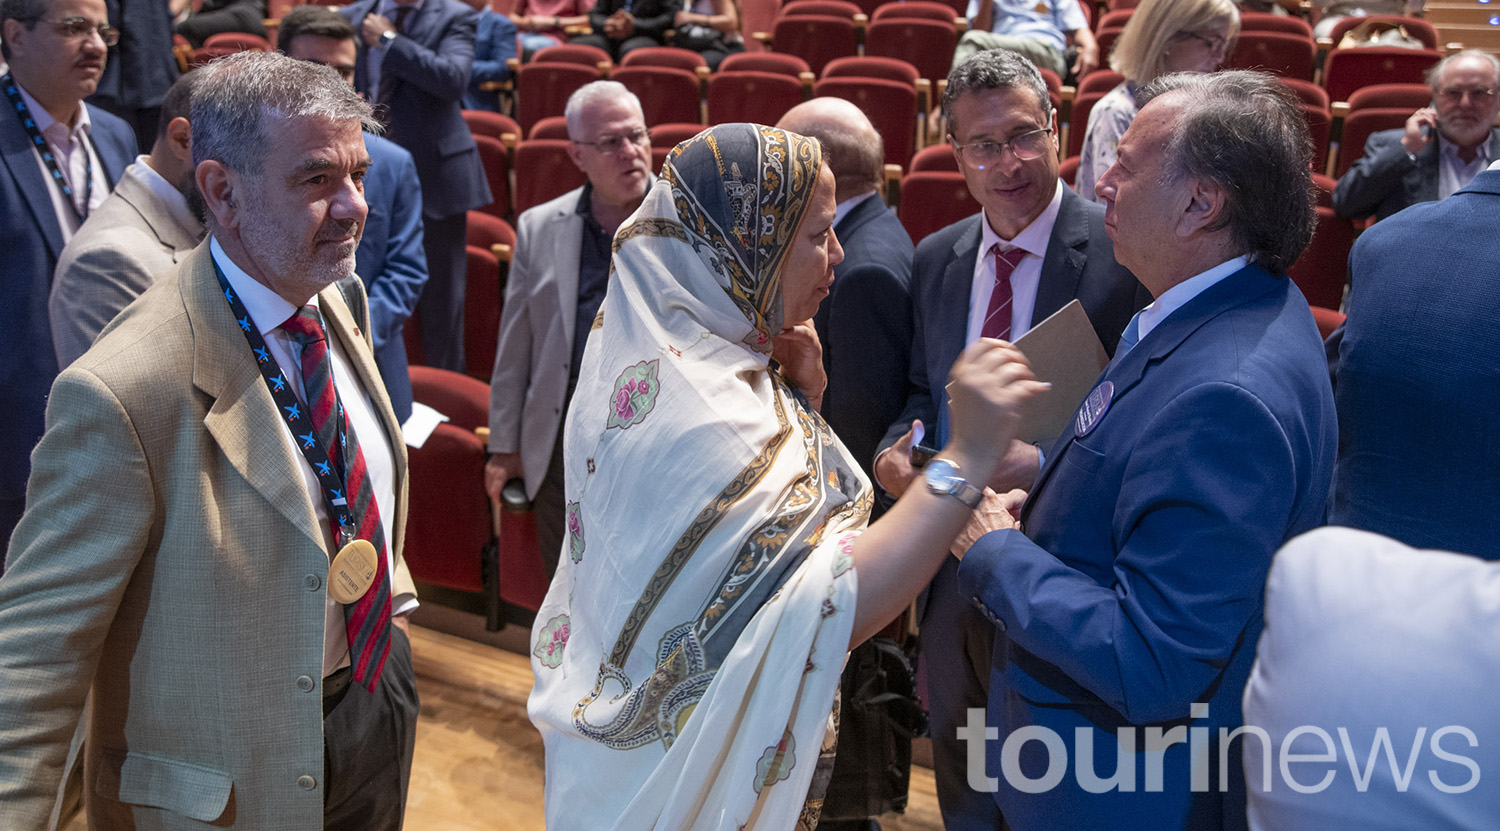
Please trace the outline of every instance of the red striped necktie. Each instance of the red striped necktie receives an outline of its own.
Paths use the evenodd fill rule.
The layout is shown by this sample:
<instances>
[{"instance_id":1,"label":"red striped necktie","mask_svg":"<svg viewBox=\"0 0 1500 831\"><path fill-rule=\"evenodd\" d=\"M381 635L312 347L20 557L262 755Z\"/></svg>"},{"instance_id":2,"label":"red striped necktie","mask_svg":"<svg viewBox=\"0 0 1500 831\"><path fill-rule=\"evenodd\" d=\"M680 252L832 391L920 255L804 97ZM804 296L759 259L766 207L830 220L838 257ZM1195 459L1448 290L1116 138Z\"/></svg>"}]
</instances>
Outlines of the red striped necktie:
<instances>
[{"instance_id":1,"label":"red striped necktie","mask_svg":"<svg viewBox=\"0 0 1500 831\"><path fill-rule=\"evenodd\" d=\"M995 243L991 249L995 265L995 282L985 318L981 330L981 337L1010 341L1013 297L1013 291L1010 279L1015 269L1028 253L1019 247L1002 250L1000 243Z\"/></svg>"},{"instance_id":2,"label":"red striped necktie","mask_svg":"<svg viewBox=\"0 0 1500 831\"><path fill-rule=\"evenodd\" d=\"M372 691L390 650L391 598L384 531L360 443L337 396L325 332L317 308L306 304L280 326L299 347L304 395L313 427L334 465L343 474L351 521L356 538L368 540L377 551L377 571L372 587L355 603L344 605L347 635L354 682ZM344 453L338 453L340 426L345 437ZM342 545L337 520L333 519L336 544Z\"/></svg>"}]
</instances>

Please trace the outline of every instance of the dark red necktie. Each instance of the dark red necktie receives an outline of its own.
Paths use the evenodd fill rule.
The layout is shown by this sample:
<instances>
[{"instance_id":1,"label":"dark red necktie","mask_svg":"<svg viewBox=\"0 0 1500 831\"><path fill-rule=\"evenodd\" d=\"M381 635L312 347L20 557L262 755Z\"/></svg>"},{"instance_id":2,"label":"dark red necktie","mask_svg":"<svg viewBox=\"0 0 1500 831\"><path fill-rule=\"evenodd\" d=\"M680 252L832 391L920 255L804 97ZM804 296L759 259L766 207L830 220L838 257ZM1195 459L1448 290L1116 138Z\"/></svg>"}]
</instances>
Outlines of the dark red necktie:
<instances>
[{"instance_id":1,"label":"dark red necktie","mask_svg":"<svg viewBox=\"0 0 1500 831\"><path fill-rule=\"evenodd\" d=\"M981 337L1010 340L1011 321L1012 317L1013 291L1010 279L1016 267L1026 255L1026 251L1019 248L1003 250L997 242L991 249L995 264L995 283L981 331Z\"/></svg>"},{"instance_id":2,"label":"dark red necktie","mask_svg":"<svg viewBox=\"0 0 1500 831\"><path fill-rule=\"evenodd\" d=\"M358 439L338 398L324 329L317 309L311 305L302 307L280 326L301 349L302 384L310 419L320 441L337 469L347 466L342 472L355 536L369 541L377 551L377 567L373 584L357 602L344 605L347 635L354 682L372 691L389 653L392 603L384 532L365 461ZM346 438L345 453L338 453L338 434L341 421ZM335 520L335 543L340 545L338 528Z\"/></svg>"}]
</instances>

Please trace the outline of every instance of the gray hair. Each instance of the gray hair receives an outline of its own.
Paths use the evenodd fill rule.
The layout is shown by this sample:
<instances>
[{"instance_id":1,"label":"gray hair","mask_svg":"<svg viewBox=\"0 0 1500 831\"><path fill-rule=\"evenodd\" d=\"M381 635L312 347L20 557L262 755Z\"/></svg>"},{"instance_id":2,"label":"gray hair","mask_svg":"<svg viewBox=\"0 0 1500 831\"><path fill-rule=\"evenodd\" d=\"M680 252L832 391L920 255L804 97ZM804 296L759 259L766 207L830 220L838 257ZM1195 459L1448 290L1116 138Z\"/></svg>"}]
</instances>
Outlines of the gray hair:
<instances>
[{"instance_id":1,"label":"gray hair","mask_svg":"<svg viewBox=\"0 0 1500 831\"><path fill-rule=\"evenodd\" d=\"M1478 49L1466 49L1446 57L1428 69L1424 76L1424 80L1435 94L1441 85L1443 72L1455 61L1468 58L1481 59L1485 61L1490 65L1493 77L1500 83L1500 58Z\"/></svg>"},{"instance_id":2,"label":"gray hair","mask_svg":"<svg viewBox=\"0 0 1500 831\"><path fill-rule=\"evenodd\" d=\"M305 61L297 61L278 52L246 52L219 58L193 72L204 76L195 84L191 103L192 149L194 166L212 159L239 173L255 173L262 169L269 140L267 118L317 118L332 121L357 121L364 130L374 133L382 131L369 106L332 68Z\"/></svg>"},{"instance_id":3,"label":"gray hair","mask_svg":"<svg viewBox=\"0 0 1500 831\"><path fill-rule=\"evenodd\" d=\"M582 127L583 110L598 103L613 101L627 102L643 117L643 109L637 96L622 84L616 81L601 80L586 84L574 92L567 100L564 111L569 137L576 141L586 140L591 137L582 137Z\"/></svg>"},{"instance_id":4,"label":"gray hair","mask_svg":"<svg viewBox=\"0 0 1500 831\"><path fill-rule=\"evenodd\" d=\"M1052 120L1051 101L1046 84L1036 66L1029 60L1013 52L1001 49L978 52L951 70L942 100L942 110L950 134L957 135L958 127L954 114L954 107L959 97L966 93L1010 89L1019 87L1031 90L1038 99L1043 120L1049 127Z\"/></svg>"},{"instance_id":5,"label":"gray hair","mask_svg":"<svg viewBox=\"0 0 1500 831\"><path fill-rule=\"evenodd\" d=\"M1171 91L1183 98L1181 112L1165 150L1164 176L1168 184L1188 178L1203 179L1219 187L1226 196L1224 215L1210 230L1228 229L1240 250L1268 272L1284 273L1310 243L1316 219L1314 187L1310 173L1313 145L1296 95L1272 75L1250 71L1223 71L1211 74L1179 73L1164 76L1146 86L1140 95L1142 106Z\"/></svg>"},{"instance_id":6,"label":"gray hair","mask_svg":"<svg viewBox=\"0 0 1500 831\"><path fill-rule=\"evenodd\" d=\"M48 6L48 0L0 0L0 26L6 20L14 19L26 25L28 31L34 28L36 23L45 16ZM0 56L9 61L11 55L9 45L0 40Z\"/></svg>"}]
</instances>

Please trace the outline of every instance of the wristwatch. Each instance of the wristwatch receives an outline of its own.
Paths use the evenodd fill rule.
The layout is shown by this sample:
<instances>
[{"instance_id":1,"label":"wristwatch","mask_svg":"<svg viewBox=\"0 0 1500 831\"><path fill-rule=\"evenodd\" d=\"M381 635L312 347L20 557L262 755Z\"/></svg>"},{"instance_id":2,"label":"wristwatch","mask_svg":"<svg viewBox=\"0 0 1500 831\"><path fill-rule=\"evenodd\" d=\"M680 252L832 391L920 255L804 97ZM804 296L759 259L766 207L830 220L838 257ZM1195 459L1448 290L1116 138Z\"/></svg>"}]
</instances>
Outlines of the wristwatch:
<instances>
[{"instance_id":1,"label":"wristwatch","mask_svg":"<svg viewBox=\"0 0 1500 831\"><path fill-rule=\"evenodd\" d=\"M380 36L380 46L383 48L387 48L393 43L397 36L397 33L394 29L383 32Z\"/></svg>"},{"instance_id":2,"label":"wristwatch","mask_svg":"<svg viewBox=\"0 0 1500 831\"><path fill-rule=\"evenodd\" d=\"M951 496L971 509L976 508L983 498L983 489L970 483L963 478L961 468L955 463L945 458L933 458L924 469L924 476L927 487L934 494Z\"/></svg>"}]
</instances>

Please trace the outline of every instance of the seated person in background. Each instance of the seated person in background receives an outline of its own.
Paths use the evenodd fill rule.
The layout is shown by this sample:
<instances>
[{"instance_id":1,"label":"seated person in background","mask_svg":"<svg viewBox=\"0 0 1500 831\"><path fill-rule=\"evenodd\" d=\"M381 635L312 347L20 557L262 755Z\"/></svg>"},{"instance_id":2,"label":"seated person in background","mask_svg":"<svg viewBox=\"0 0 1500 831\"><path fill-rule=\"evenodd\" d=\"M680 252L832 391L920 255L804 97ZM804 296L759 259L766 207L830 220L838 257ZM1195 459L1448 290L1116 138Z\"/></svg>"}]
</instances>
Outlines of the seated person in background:
<instances>
[{"instance_id":1,"label":"seated person in background","mask_svg":"<svg viewBox=\"0 0 1500 831\"><path fill-rule=\"evenodd\" d=\"M1099 65L1098 45L1076 0L1038 0L1034 4L1021 0L970 0L966 15L970 21L970 29L962 35L955 50L952 66L957 67L974 53L992 49L1005 49L1019 53L1030 60L1039 68L1051 70L1061 77L1067 77L1070 69L1076 78L1082 78ZM1065 61L1065 50L1070 36L1079 52L1070 68Z\"/></svg>"},{"instance_id":2,"label":"seated person in background","mask_svg":"<svg viewBox=\"0 0 1500 831\"><path fill-rule=\"evenodd\" d=\"M90 215L62 251L53 279L48 309L59 368L66 368L87 350L107 323L203 240L203 202L194 180L189 119L192 91L199 73L181 76L167 92L162 105L157 136L149 154L141 156L127 168L109 197Z\"/></svg>"},{"instance_id":3,"label":"seated person in background","mask_svg":"<svg viewBox=\"0 0 1500 831\"><path fill-rule=\"evenodd\" d=\"M677 146L640 208L618 232L608 289L589 336L566 430L568 543L533 630L534 685L527 709L545 741L546 826L558 829L622 828L642 819L655 828L811 829L818 819L836 725L831 717L847 650L874 634L916 597L983 494L961 478L987 482L1018 427L1016 408L1042 390L1018 350L992 338L970 345L949 374L954 436L939 456L954 468L954 479L911 488L875 525L865 528L872 501L869 480L817 412L826 379L810 319L827 293L843 254L834 232L835 182L816 141L771 127L728 123Z\"/></svg>"},{"instance_id":4,"label":"seated person in background","mask_svg":"<svg viewBox=\"0 0 1500 831\"><path fill-rule=\"evenodd\" d=\"M593 0L517 0L510 17L520 31L519 40L523 53L523 60L529 60L532 53L543 48L562 44L566 39L565 27L590 25L588 14L594 6Z\"/></svg>"},{"instance_id":5,"label":"seated person in background","mask_svg":"<svg viewBox=\"0 0 1500 831\"><path fill-rule=\"evenodd\" d=\"M615 63L619 63L625 54L636 48L665 45L665 32L674 25L678 3L671 0L599 0L589 15L589 23L593 33L575 38L570 42L596 46L606 51Z\"/></svg>"},{"instance_id":6,"label":"seated person in background","mask_svg":"<svg viewBox=\"0 0 1500 831\"><path fill-rule=\"evenodd\" d=\"M487 82L504 82L510 80L511 72L507 60L517 57L517 26L509 17L491 9L488 0L464 0L479 13L474 48L474 53L469 85L463 97L464 109L498 111L498 95L496 91L481 90L481 85Z\"/></svg>"},{"instance_id":7,"label":"seated person in background","mask_svg":"<svg viewBox=\"0 0 1500 831\"><path fill-rule=\"evenodd\" d=\"M1264 630L1244 697L1245 722L1252 731L1243 736L1250 828L1259 831L1298 829L1356 829L1370 831L1490 829L1500 813L1500 789L1480 782L1481 774L1500 769L1499 721L1492 694L1500 683L1500 640L1490 636L1500 624L1500 564L1441 550L1421 550L1369 532L1336 527L1319 529L1292 540L1277 553L1267 580Z\"/></svg>"},{"instance_id":8,"label":"seated person in background","mask_svg":"<svg viewBox=\"0 0 1500 831\"><path fill-rule=\"evenodd\" d=\"M1433 105L1416 111L1403 128L1376 132L1367 139L1363 156L1340 178L1332 197L1333 208L1340 217L1360 220L1372 214L1380 220L1415 203L1445 199L1462 188L1492 161L1500 158L1500 130L1493 125L1500 110L1500 60L1482 51L1470 49L1451 55L1430 69L1426 79L1433 92Z\"/></svg>"},{"instance_id":9,"label":"seated person in background","mask_svg":"<svg viewBox=\"0 0 1500 831\"><path fill-rule=\"evenodd\" d=\"M1365 17L1371 15L1396 15L1417 16L1425 6L1425 0L1313 0L1314 7L1322 10L1321 15L1314 27L1314 36L1320 38L1330 36L1337 23L1347 17Z\"/></svg>"},{"instance_id":10,"label":"seated person in background","mask_svg":"<svg viewBox=\"0 0 1500 831\"><path fill-rule=\"evenodd\" d=\"M1110 67L1125 76L1125 80L1099 100L1090 111L1074 188L1086 200L1103 202L1094 190L1096 182L1115 161L1117 143L1140 108L1134 97L1141 87L1162 75L1178 72L1213 72L1221 66L1239 29L1239 13L1231 0L1144 0L1132 15L1115 44L1109 59Z\"/></svg>"},{"instance_id":11,"label":"seated person in background","mask_svg":"<svg viewBox=\"0 0 1500 831\"><path fill-rule=\"evenodd\" d=\"M743 36L740 30L740 15L737 0L689 0L687 10L675 12L675 32L671 45L696 51L703 55L710 69L715 71L727 55L745 51Z\"/></svg>"},{"instance_id":12,"label":"seated person in background","mask_svg":"<svg viewBox=\"0 0 1500 831\"><path fill-rule=\"evenodd\" d=\"M227 32L243 32L265 37L267 33L262 22L267 17L267 5L265 0L205 0L198 10L193 11L190 0L171 0L171 9L177 22L175 32L185 37L194 48L198 48L212 35Z\"/></svg>"}]
</instances>

